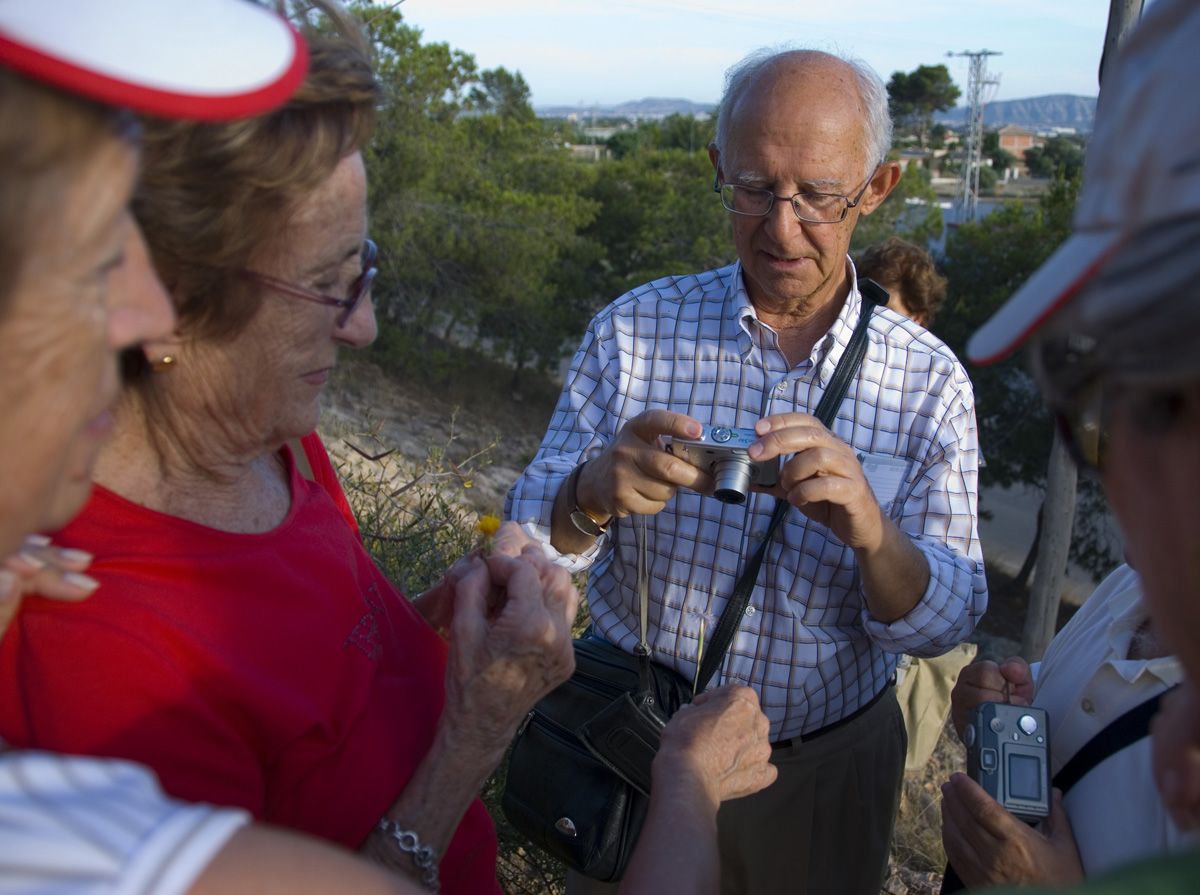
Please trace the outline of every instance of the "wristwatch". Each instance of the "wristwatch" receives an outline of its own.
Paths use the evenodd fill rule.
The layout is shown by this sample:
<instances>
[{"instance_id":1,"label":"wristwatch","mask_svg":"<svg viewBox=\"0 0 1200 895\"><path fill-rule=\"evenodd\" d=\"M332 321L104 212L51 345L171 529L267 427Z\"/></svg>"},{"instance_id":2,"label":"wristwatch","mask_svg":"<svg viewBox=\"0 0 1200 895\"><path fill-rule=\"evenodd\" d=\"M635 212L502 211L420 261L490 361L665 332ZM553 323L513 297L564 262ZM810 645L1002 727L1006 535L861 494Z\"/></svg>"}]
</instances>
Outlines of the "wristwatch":
<instances>
[{"instance_id":1,"label":"wristwatch","mask_svg":"<svg viewBox=\"0 0 1200 895\"><path fill-rule=\"evenodd\" d=\"M570 509L570 520L577 530L590 537L597 538L604 534L608 526L608 522L601 524L578 505L576 490L578 480L586 461L574 469L567 480L567 502Z\"/></svg>"}]
</instances>

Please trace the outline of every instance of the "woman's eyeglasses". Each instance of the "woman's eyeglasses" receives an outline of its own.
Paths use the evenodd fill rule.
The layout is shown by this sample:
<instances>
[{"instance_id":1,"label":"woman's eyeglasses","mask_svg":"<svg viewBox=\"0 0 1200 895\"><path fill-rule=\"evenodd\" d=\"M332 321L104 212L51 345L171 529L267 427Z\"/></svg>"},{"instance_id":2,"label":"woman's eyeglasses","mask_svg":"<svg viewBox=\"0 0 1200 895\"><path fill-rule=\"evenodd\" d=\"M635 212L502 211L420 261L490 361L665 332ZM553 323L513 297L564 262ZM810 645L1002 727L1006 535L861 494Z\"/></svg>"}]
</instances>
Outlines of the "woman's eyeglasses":
<instances>
[{"instance_id":1,"label":"woman's eyeglasses","mask_svg":"<svg viewBox=\"0 0 1200 895\"><path fill-rule=\"evenodd\" d=\"M338 328L344 327L363 298L369 294L373 282L378 272L376 265L378 250L376 244L368 238L364 243L361 254L362 272L350 286L347 297L341 298L324 295L265 274L247 270L238 271L240 276L280 293L297 298L342 309L335 320Z\"/></svg>"}]
</instances>

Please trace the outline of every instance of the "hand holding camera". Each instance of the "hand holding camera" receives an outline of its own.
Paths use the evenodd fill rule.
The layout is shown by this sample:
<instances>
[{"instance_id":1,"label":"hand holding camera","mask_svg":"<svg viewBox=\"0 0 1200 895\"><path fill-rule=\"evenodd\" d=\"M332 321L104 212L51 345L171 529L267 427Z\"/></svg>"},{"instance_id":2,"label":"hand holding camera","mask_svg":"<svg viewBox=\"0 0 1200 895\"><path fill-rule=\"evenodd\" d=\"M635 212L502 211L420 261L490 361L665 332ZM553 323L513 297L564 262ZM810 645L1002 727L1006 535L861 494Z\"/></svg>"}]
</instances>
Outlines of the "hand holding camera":
<instances>
[{"instance_id":1,"label":"hand holding camera","mask_svg":"<svg viewBox=\"0 0 1200 895\"><path fill-rule=\"evenodd\" d=\"M1034 684L1030 667L1026 661L1019 657L1011 657L998 664L989 660L980 660L969 665L961 671L951 694L951 718L960 740L964 738L971 714L978 705L985 702L1005 702L1019 706L1028 706L1033 702Z\"/></svg>"}]
</instances>

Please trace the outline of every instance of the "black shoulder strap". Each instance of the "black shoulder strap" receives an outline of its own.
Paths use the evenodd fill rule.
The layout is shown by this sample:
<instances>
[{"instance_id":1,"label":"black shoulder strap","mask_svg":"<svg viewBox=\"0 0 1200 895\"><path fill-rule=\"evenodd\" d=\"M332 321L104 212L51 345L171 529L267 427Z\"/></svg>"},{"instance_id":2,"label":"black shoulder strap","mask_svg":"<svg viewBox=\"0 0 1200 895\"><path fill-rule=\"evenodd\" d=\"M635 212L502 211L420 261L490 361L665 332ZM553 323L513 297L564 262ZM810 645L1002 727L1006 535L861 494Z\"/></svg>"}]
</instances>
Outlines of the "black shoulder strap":
<instances>
[{"instance_id":1,"label":"black shoulder strap","mask_svg":"<svg viewBox=\"0 0 1200 895\"><path fill-rule=\"evenodd\" d=\"M695 692L703 692L721 664L744 613L768 547L777 528L790 506L786 500L777 500L769 527L763 539L742 570L731 596L715 626L712 638L706 649L697 675ZM877 294L868 295L863 291L863 301L857 325L814 414L827 427L831 426L851 381L856 374L867 349L867 334L874 309L879 303ZM860 280L860 290L869 285L883 293L883 305L887 300L887 293L871 280Z\"/></svg>"},{"instance_id":2,"label":"black shoulder strap","mask_svg":"<svg viewBox=\"0 0 1200 895\"><path fill-rule=\"evenodd\" d=\"M1110 723L1078 750L1053 778L1052 784L1065 794L1083 777L1104 760L1149 735L1151 721L1158 711L1163 698L1179 685L1174 685L1129 710Z\"/></svg>"}]
</instances>

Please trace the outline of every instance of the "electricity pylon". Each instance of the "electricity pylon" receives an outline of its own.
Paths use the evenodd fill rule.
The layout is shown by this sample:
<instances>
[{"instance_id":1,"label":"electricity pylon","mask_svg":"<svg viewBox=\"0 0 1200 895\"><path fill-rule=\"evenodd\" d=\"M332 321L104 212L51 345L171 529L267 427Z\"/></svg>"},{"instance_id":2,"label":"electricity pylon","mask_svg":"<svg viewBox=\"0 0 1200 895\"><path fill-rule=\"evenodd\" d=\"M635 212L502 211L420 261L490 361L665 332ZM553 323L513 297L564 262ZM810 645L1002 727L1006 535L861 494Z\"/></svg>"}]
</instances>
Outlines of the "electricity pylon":
<instances>
[{"instance_id":1,"label":"electricity pylon","mask_svg":"<svg viewBox=\"0 0 1200 895\"><path fill-rule=\"evenodd\" d=\"M999 51L984 50L977 51L947 52L947 57L964 57L969 59L968 96L968 110L966 134L966 153L961 174L958 203L960 209L959 222L976 220L979 189L979 173L982 155L984 107L986 103L983 92L986 87L998 85L998 78L989 79L985 57L1002 55Z\"/></svg>"}]
</instances>

